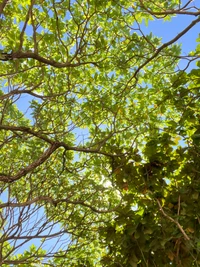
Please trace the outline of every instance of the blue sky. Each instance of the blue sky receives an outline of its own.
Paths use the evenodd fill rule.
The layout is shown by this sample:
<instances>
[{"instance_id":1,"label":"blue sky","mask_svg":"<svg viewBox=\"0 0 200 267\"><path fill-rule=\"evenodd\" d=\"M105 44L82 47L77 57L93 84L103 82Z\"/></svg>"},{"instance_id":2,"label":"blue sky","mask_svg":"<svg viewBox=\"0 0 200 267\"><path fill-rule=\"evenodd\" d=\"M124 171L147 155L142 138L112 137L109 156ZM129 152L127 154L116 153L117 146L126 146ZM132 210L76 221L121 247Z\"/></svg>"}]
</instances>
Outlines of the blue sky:
<instances>
[{"instance_id":1,"label":"blue sky","mask_svg":"<svg viewBox=\"0 0 200 267\"><path fill-rule=\"evenodd\" d=\"M171 21L167 21L159 20L150 21L148 26L147 28L143 22L143 27L142 27L145 33L147 33L152 32L155 36L160 37L162 37L162 42L165 43L171 40L187 27L192 21L196 19L196 17L187 15L179 15L175 17L173 17ZM200 33L200 23L198 23L176 42L179 44L181 44L182 48L182 55L188 55L188 53L194 50L197 44L196 40L198 37ZM182 68L186 67L185 66L185 61L184 63L183 59L179 65ZM193 62L188 70L192 68L196 67L195 62Z\"/></svg>"}]
</instances>

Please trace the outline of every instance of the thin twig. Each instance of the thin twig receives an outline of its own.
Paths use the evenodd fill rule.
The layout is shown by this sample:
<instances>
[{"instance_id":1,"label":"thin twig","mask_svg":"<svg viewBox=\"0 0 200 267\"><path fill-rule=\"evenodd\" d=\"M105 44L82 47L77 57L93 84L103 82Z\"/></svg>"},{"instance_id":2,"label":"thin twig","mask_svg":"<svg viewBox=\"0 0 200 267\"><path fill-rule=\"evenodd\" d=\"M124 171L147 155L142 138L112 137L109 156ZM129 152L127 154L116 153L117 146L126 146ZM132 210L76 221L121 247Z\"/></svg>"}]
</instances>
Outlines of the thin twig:
<instances>
[{"instance_id":1,"label":"thin twig","mask_svg":"<svg viewBox=\"0 0 200 267\"><path fill-rule=\"evenodd\" d=\"M161 205L160 201L157 199L156 199L161 212L162 212L163 215L171 221L176 224L180 231L181 231L183 235L186 240L190 240L190 239L183 229L181 225L180 225L178 221L174 220L173 218L166 214Z\"/></svg>"},{"instance_id":2,"label":"thin twig","mask_svg":"<svg viewBox=\"0 0 200 267\"><path fill-rule=\"evenodd\" d=\"M180 196L179 194L178 201L178 209L177 214L179 217L180 213Z\"/></svg>"}]
</instances>

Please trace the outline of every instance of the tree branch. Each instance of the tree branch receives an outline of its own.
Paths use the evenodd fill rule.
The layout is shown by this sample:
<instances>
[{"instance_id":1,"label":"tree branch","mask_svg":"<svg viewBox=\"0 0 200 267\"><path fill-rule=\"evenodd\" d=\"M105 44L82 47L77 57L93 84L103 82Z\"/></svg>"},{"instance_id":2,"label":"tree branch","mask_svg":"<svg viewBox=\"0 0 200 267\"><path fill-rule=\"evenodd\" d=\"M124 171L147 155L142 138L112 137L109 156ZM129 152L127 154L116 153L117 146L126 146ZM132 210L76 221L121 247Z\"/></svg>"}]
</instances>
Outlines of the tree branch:
<instances>
[{"instance_id":1,"label":"tree branch","mask_svg":"<svg viewBox=\"0 0 200 267\"><path fill-rule=\"evenodd\" d=\"M28 206L34 203L40 202L41 201L45 201L54 205L55 206L60 203L66 203L70 204L79 205L86 207L93 211L97 213L109 213L115 211L121 204L121 203L116 206L115 208L108 210L99 210L82 200L74 200L76 201L71 200L68 198L60 199L56 200L51 197L47 196L40 196L38 197L37 197L28 201L26 201L23 203L15 203L9 202L0 204L0 209L2 209L6 207L23 207Z\"/></svg>"},{"instance_id":2,"label":"tree branch","mask_svg":"<svg viewBox=\"0 0 200 267\"><path fill-rule=\"evenodd\" d=\"M0 60L7 61L13 59L29 59L31 58L36 60L40 62L45 64L50 65L56 68L57 68L76 67L84 65L91 64L97 66L98 62L94 62L90 61L86 62L79 62L75 63L67 62L62 63L55 61L51 59L45 58L41 56L36 53L32 52L26 52L18 51L10 54L3 54L4 58Z\"/></svg>"},{"instance_id":3,"label":"tree branch","mask_svg":"<svg viewBox=\"0 0 200 267\"><path fill-rule=\"evenodd\" d=\"M0 4L0 18L3 12L3 8L4 9L6 5L9 0L3 0Z\"/></svg>"},{"instance_id":4,"label":"tree branch","mask_svg":"<svg viewBox=\"0 0 200 267\"><path fill-rule=\"evenodd\" d=\"M179 229L182 233L185 239L189 241L190 239L186 233L185 232L181 225L179 224L180 223L165 213L163 209L159 200L157 199L156 199L161 212L162 212L163 215L171 221L176 224Z\"/></svg>"},{"instance_id":5,"label":"tree branch","mask_svg":"<svg viewBox=\"0 0 200 267\"><path fill-rule=\"evenodd\" d=\"M143 0L139 0L140 2L141 7L148 13L157 18L159 18L155 16L158 15L159 16L175 15L187 15L198 16L200 15L200 11L195 12L191 11L184 10L184 9L187 5L188 4L193 1L190 1L183 7L177 10L176 9L172 10L166 10L162 12L153 11L144 6Z\"/></svg>"},{"instance_id":6,"label":"tree branch","mask_svg":"<svg viewBox=\"0 0 200 267\"><path fill-rule=\"evenodd\" d=\"M20 179L20 178L24 176L33 170L37 167L44 163L50 156L59 146L59 144L57 143L53 143L38 159L26 167L22 169L15 175L14 176L0 175L0 181L4 182L8 182L11 183L15 181Z\"/></svg>"},{"instance_id":7,"label":"tree branch","mask_svg":"<svg viewBox=\"0 0 200 267\"><path fill-rule=\"evenodd\" d=\"M39 138L40 139L41 139L47 142L48 143L53 145L55 142L47 137L40 133L30 129L29 127L19 126L14 126L4 125L0 125L0 130L5 130L9 131L7 130L14 132L14 133L18 131L26 133Z\"/></svg>"},{"instance_id":8,"label":"tree branch","mask_svg":"<svg viewBox=\"0 0 200 267\"><path fill-rule=\"evenodd\" d=\"M62 142L56 141L57 147L62 147L66 149L66 150L70 150L79 152L92 153L96 153L110 157L118 157L122 155L120 154L116 155L109 153L101 151L100 150L103 144L112 136L113 136L113 132L112 134L110 134L102 140L97 143L98 145L98 147L93 149L94 148L86 147L76 147L67 145L65 142ZM28 127L20 126L16 126L0 125L0 129L7 130L9 130L13 132L20 131L25 133L30 134L43 140L50 144L55 144L55 141L50 139L39 132L36 132Z\"/></svg>"},{"instance_id":9,"label":"tree branch","mask_svg":"<svg viewBox=\"0 0 200 267\"><path fill-rule=\"evenodd\" d=\"M168 42L165 43L156 50L155 54L148 59L141 65L138 68L134 74L135 75L131 78L136 78L136 77L140 70L144 67L155 58L157 57L162 50L171 45L174 43L190 30L190 29L198 23L200 22L200 16L195 20L194 20L182 31L175 37Z\"/></svg>"}]
</instances>

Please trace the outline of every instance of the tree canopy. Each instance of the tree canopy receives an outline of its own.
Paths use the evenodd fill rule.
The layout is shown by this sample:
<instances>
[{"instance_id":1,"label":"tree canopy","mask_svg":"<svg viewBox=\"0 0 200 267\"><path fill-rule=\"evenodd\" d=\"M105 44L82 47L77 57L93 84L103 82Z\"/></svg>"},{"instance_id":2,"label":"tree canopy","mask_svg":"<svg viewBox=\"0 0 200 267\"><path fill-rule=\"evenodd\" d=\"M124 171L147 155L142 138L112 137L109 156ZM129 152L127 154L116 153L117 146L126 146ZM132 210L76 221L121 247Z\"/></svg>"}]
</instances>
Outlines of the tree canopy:
<instances>
[{"instance_id":1,"label":"tree canopy","mask_svg":"<svg viewBox=\"0 0 200 267\"><path fill-rule=\"evenodd\" d=\"M200 166L199 162L200 148L200 36L196 36L196 48L186 54L182 51L181 38L187 35L200 21L200 6L198 1L162 0L158 1L92 0L2 0L0 4L0 77L1 81L0 100L0 227L0 266L37 267L41 266L56 267L66 266L79 267L105 267L200 266ZM151 21L162 24L168 23L169 31L175 17L191 18L188 25L166 42L147 29Z\"/></svg>"}]
</instances>

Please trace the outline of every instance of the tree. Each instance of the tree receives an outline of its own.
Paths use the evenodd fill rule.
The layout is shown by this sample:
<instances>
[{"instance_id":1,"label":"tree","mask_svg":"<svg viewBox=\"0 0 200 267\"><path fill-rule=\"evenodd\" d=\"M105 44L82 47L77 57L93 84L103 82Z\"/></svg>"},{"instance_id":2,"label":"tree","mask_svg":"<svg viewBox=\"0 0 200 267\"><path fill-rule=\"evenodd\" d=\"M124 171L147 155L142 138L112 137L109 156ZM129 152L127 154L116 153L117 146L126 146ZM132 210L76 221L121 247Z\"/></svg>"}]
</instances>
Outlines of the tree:
<instances>
[{"instance_id":1,"label":"tree","mask_svg":"<svg viewBox=\"0 0 200 267\"><path fill-rule=\"evenodd\" d=\"M1 266L81 266L122 266L126 267L145 266L200 266L200 211L199 197L200 111L199 93L200 79L199 60L200 46L186 55L182 53L179 40L200 22L200 6L190 1L173 0L169 1L141 1L63 0L59 1L53 0L10 1L4 0L0 3L1 36L0 69L1 84L0 99L0 162L1 209L0 262ZM175 16L189 16L193 19L181 32L167 42L162 43L162 39L151 33L145 34L143 30L144 22L147 26L150 21L170 21ZM182 61L186 65L180 68Z\"/></svg>"}]
</instances>

